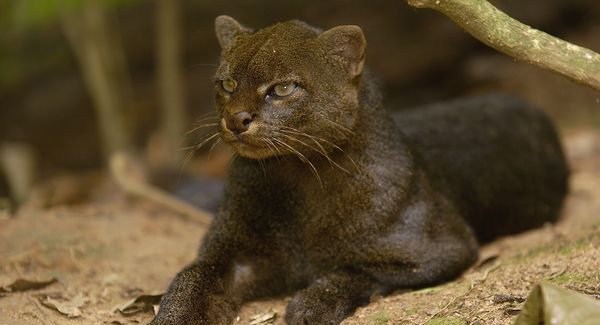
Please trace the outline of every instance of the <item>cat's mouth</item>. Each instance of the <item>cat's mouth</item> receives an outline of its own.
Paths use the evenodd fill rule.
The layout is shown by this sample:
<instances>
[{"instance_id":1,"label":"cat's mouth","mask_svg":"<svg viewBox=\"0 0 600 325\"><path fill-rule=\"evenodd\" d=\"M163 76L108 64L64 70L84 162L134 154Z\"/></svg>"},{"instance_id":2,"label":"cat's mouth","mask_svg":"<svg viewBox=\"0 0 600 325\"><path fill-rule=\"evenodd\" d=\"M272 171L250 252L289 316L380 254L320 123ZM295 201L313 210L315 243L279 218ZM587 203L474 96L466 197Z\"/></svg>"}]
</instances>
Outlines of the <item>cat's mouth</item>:
<instances>
[{"instance_id":1,"label":"cat's mouth","mask_svg":"<svg viewBox=\"0 0 600 325\"><path fill-rule=\"evenodd\" d=\"M255 150L259 149L268 148L265 146L256 144L256 143L246 140L238 138L234 139L224 139L224 142L236 148L241 148L247 150Z\"/></svg>"},{"instance_id":2,"label":"cat's mouth","mask_svg":"<svg viewBox=\"0 0 600 325\"><path fill-rule=\"evenodd\" d=\"M263 132L261 131L269 131L270 129L259 123L252 123L246 132L239 133L235 133L228 129L223 119L221 122L221 137L224 142L234 148L235 151L241 156L254 159L264 159L285 154L287 150L283 150L287 147L293 150L292 146L285 143L280 139L271 137Z\"/></svg>"},{"instance_id":3,"label":"cat's mouth","mask_svg":"<svg viewBox=\"0 0 600 325\"><path fill-rule=\"evenodd\" d=\"M220 135L225 143L233 147L241 156L249 158L258 159L262 159L270 157L276 154L273 147L266 140L260 141L253 136L248 134L244 134L236 135L232 133L228 132L224 132Z\"/></svg>"},{"instance_id":4,"label":"cat's mouth","mask_svg":"<svg viewBox=\"0 0 600 325\"><path fill-rule=\"evenodd\" d=\"M235 147L252 148L256 149L259 148L265 148L268 146L263 143L260 143L253 134L255 132L246 132L239 134L235 134L225 128L222 128L221 136L224 142L230 145Z\"/></svg>"},{"instance_id":5,"label":"cat's mouth","mask_svg":"<svg viewBox=\"0 0 600 325\"><path fill-rule=\"evenodd\" d=\"M231 141L223 140L228 144L232 146L241 156L249 158L258 159L264 159L272 156L275 154L273 148L256 144L254 143L239 139Z\"/></svg>"}]
</instances>

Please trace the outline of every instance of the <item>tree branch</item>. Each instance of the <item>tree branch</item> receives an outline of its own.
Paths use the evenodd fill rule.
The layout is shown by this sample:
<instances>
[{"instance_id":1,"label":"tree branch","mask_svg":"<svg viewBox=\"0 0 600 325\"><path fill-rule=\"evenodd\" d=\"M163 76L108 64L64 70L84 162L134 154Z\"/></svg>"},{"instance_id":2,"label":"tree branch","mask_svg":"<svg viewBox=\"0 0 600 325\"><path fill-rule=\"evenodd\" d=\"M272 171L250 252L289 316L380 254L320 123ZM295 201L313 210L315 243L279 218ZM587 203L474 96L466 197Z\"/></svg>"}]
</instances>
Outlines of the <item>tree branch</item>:
<instances>
[{"instance_id":1,"label":"tree branch","mask_svg":"<svg viewBox=\"0 0 600 325\"><path fill-rule=\"evenodd\" d=\"M440 12L448 17L473 36L489 46L517 59L560 74L580 83L600 91L600 54L557 38L519 22L504 13L485 0L407 0L410 6L421 8L430 8Z\"/></svg>"},{"instance_id":2,"label":"tree branch","mask_svg":"<svg viewBox=\"0 0 600 325\"><path fill-rule=\"evenodd\" d=\"M149 183L137 175L136 171L140 166L131 155L125 152L117 152L110 157L110 171L115 180L122 190L131 195L152 201L171 209L205 226L209 225L212 219L212 214L201 209L195 207L186 202L179 199L165 191L158 188Z\"/></svg>"}]
</instances>

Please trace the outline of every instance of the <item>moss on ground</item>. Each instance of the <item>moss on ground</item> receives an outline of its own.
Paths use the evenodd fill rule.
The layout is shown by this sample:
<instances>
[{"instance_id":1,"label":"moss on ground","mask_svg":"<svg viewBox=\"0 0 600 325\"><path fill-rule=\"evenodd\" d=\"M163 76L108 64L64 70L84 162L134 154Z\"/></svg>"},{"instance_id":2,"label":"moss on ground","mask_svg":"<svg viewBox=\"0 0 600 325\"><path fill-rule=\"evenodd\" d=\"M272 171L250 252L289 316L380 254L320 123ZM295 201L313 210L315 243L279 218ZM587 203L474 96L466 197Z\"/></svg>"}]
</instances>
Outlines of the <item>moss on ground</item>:
<instances>
[{"instance_id":1,"label":"moss on ground","mask_svg":"<svg viewBox=\"0 0 600 325\"><path fill-rule=\"evenodd\" d=\"M391 320L391 316L385 311L380 311L372 316L372 317L376 324L386 324Z\"/></svg>"}]
</instances>

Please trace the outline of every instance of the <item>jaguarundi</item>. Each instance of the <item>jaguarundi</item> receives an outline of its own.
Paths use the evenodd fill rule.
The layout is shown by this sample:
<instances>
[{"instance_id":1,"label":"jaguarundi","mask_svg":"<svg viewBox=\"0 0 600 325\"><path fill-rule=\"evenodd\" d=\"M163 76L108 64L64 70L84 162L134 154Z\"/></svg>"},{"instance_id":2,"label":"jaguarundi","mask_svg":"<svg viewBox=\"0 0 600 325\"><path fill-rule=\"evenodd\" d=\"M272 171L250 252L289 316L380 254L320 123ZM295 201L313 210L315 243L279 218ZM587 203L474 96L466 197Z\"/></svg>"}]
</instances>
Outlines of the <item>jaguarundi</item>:
<instances>
[{"instance_id":1,"label":"jaguarundi","mask_svg":"<svg viewBox=\"0 0 600 325\"><path fill-rule=\"evenodd\" d=\"M221 139L235 149L239 157L232 162L221 206L202 243L197 259L178 273L162 299L160 310L151 325L230 324L244 301L285 293L294 293L286 308L285 321L291 325L338 324L375 293L432 285L455 278L478 258L478 244L498 236L523 231L557 219L567 188L568 170L554 126L543 113L514 98L499 96L476 97L408 111L392 117L381 105L381 95L369 72L364 68L366 41L359 26L340 26L324 31L298 21L283 22L254 32L227 16L216 17L216 32L222 51L215 77L215 102Z\"/></svg>"}]
</instances>

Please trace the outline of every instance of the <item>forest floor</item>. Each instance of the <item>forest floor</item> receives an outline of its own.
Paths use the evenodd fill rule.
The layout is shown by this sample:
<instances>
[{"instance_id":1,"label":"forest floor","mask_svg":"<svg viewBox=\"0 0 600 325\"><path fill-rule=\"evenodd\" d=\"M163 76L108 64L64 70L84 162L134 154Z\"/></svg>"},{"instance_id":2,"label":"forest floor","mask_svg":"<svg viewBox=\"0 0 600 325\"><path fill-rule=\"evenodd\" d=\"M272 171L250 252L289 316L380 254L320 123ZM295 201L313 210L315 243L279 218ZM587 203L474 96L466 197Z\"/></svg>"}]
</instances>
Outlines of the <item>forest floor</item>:
<instances>
[{"instance_id":1,"label":"forest floor","mask_svg":"<svg viewBox=\"0 0 600 325\"><path fill-rule=\"evenodd\" d=\"M163 292L175 273L193 259L204 229L199 225L186 220L149 202L129 199L111 182L104 182L87 203L41 209L34 204L22 207L15 217L0 216L0 325L105 324L145 324L153 317L153 310L140 304L126 308L124 313L117 311L139 296ZM512 324L530 290L537 283L544 280L600 299L600 131L565 131L564 141L572 168L571 190L560 222L527 233L498 240L482 248L480 262L458 279L440 286L414 291L397 292L385 297L376 297L368 306L358 309L355 314L342 323L348 325L418 324L423 325ZM250 303L244 307L235 324L282 324L287 298ZM30 290L8 292L2 289L17 280L43 281L54 278L58 280L36 291L33 284L23 283L22 289ZM266 322L250 321L253 315L265 316ZM147 300L152 301L152 297L142 296Z\"/></svg>"}]
</instances>

